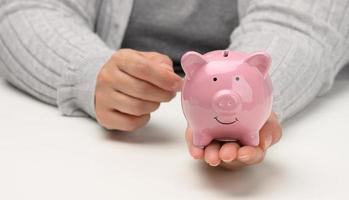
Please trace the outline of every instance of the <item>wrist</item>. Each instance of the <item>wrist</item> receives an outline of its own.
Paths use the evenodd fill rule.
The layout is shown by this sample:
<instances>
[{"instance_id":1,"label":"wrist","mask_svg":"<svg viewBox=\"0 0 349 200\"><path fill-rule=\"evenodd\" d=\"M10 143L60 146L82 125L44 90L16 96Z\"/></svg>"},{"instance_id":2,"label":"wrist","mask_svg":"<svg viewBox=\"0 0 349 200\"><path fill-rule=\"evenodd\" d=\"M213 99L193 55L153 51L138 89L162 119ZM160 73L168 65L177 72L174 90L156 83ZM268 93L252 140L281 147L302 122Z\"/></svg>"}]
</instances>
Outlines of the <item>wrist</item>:
<instances>
[{"instance_id":1,"label":"wrist","mask_svg":"<svg viewBox=\"0 0 349 200\"><path fill-rule=\"evenodd\" d=\"M73 116L81 115L85 113L94 118L96 117L95 110L95 96L96 82L98 74L101 69L104 65L110 58L115 51L108 49L104 49L97 52L92 52L88 54L83 58L73 64L70 70L67 70L67 73L63 74L57 96L58 106L64 115Z\"/></svg>"}]
</instances>

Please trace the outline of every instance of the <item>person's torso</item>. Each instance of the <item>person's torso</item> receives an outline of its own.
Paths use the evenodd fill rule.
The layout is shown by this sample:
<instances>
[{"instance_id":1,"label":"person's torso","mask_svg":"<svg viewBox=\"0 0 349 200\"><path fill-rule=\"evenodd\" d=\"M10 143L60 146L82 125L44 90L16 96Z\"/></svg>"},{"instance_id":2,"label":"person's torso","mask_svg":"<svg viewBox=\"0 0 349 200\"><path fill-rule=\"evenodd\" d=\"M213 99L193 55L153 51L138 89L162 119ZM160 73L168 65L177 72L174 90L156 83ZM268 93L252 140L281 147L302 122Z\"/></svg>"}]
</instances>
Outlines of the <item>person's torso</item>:
<instances>
[{"instance_id":1,"label":"person's torso","mask_svg":"<svg viewBox=\"0 0 349 200\"><path fill-rule=\"evenodd\" d=\"M201 0L170 0L166 1L160 0L134 0L133 7L122 45L125 48L131 48L143 51L156 51L170 56L173 60L175 65L179 65L180 56L187 51L192 50L203 53L214 50L228 48L231 33L238 24L238 15L237 0L221 0L217 1Z\"/></svg>"}]
</instances>

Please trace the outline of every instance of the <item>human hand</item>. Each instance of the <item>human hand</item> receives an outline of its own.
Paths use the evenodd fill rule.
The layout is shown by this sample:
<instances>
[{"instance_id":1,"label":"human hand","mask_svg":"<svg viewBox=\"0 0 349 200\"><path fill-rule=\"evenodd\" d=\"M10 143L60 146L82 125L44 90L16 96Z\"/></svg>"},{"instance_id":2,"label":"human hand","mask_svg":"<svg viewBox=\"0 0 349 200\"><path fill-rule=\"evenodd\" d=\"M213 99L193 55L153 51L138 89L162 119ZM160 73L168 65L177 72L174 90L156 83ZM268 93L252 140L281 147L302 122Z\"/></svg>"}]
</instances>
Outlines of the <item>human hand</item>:
<instances>
[{"instance_id":1,"label":"human hand","mask_svg":"<svg viewBox=\"0 0 349 200\"><path fill-rule=\"evenodd\" d=\"M167 56L156 52L142 52L129 49L121 49L117 51L103 67L98 74L95 93L95 108L97 121L104 127L111 130L133 131L145 125L150 120L150 113L154 111L159 107L161 102L167 102L171 100L180 89L182 84L182 78L173 72L171 59Z\"/></svg>"},{"instance_id":2,"label":"human hand","mask_svg":"<svg viewBox=\"0 0 349 200\"><path fill-rule=\"evenodd\" d=\"M267 149L272 145L276 143L280 140L282 133L282 128L279 122L275 113L272 113L269 118L260 131L260 143L258 147L246 146L241 146L235 142L221 142L215 141L213 142L203 149L193 145L192 129L189 126L186 131L186 139L189 151L191 155L194 159L200 160L204 160L208 164L212 166L221 166L232 170L241 168L245 166L258 164L263 161Z\"/></svg>"}]
</instances>

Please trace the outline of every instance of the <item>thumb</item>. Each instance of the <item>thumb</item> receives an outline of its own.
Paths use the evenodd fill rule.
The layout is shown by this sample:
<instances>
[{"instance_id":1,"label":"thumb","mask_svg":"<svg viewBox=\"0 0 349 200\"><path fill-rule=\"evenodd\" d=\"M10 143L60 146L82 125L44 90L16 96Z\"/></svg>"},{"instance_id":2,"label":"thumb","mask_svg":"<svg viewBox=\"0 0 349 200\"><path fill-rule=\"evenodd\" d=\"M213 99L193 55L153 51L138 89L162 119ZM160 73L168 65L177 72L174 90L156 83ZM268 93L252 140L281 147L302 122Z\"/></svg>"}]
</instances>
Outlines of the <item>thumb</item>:
<instances>
[{"instance_id":1,"label":"thumb","mask_svg":"<svg viewBox=\"0 0 349 200\"><path fill-rule=\"evenodd\" d=\"M265 150L271 146L279 141L282 135L282 129L281 125L278 120L275 114L273 112L270 117L264 125L260 131L260 144L259 146L264 150Z\"/></svg>"}]
</instances>

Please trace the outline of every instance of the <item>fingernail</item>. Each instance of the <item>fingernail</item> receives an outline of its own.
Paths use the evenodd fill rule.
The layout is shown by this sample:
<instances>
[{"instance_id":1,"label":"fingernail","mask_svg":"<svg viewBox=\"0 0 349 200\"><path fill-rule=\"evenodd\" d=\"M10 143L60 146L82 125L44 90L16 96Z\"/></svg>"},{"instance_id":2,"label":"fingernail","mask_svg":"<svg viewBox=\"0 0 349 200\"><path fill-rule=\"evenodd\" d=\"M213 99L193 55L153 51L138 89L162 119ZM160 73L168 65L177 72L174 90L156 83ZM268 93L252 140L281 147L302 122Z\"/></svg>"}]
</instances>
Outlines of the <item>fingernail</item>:
<instances>
[{"instance_id":1,"label":"fingernail","mask_svg":"<svg viewBox=\"0 0 349 200\"><path fill-rule=\"evenodd\" d=\"M223 162L228 163L232 162L234 160L232 159L222 159Z\"/></svg>"},{"instance_id":2,"label":"fingernail","mask_svg":"<svg viewBox=\"0 0 349 200\"><path fill-rule=\"evenodd\" d=\"M160 66L167 69L171 71L173 71L173 67L165 63L161 63Z\"/></svg>"},{"instance_id":3,"label":"fingernail","mask_svg":"<svg viewBox=\"0 0 349 200\"><path fill-rule=\"evenodd\" d=\"M219 165L221 163L219 162L215 163L209 163L210 166L215 167Z\"/></svg>"},{"instance_id":4,"label":"fingernail","mask_svg":"<svg viewBox=\"0 0 349 200\"><path fill-rule=\"evenodd\" d=\"M239 156L239 160L244 162L245 161L249 161L250 160L250 156L247 154L245 155L243 155Z\"/></svg>"},{"instance_id":5,"label":"fingernail","mask_svg":"<svg viewBox=\"0 0 349 200\"><path fill-rule=\"evenodd\" d=\"M267 134L264 141L264 150L265 150L270 147L270 146L272 142L272 135L271 134Z\"/></svg>"}]
</instances>

